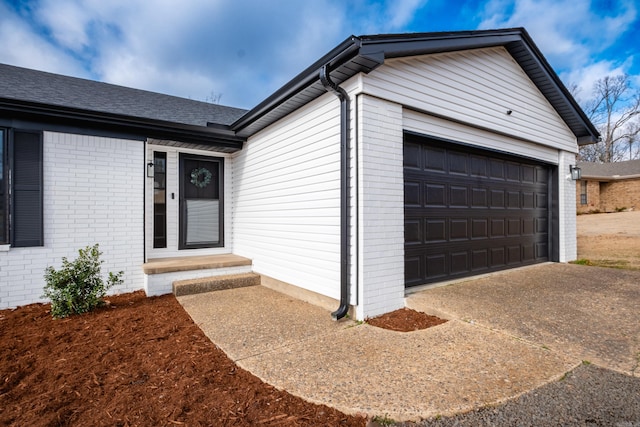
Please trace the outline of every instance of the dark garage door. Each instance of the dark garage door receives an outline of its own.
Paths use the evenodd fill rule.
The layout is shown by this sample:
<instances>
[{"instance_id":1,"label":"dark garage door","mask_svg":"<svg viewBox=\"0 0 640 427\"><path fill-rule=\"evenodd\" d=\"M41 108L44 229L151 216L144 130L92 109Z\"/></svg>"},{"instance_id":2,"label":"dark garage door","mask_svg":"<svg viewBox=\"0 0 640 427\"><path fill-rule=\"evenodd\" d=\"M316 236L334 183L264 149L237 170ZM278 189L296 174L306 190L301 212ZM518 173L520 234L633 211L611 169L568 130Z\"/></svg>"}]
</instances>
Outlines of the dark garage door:
<instances>
[{"instance_id":1,"label":"dark garage door","mask_svg":"<svg viewBox=\"0 0 640 427\"><path fill-rule=\"evenodd\" d=\"M404 152L405 286L413 286L537 263L549 260L549 184L551 177L550 167L524 159L413 135L405 134Z\"/></svg>"}]
</instances>

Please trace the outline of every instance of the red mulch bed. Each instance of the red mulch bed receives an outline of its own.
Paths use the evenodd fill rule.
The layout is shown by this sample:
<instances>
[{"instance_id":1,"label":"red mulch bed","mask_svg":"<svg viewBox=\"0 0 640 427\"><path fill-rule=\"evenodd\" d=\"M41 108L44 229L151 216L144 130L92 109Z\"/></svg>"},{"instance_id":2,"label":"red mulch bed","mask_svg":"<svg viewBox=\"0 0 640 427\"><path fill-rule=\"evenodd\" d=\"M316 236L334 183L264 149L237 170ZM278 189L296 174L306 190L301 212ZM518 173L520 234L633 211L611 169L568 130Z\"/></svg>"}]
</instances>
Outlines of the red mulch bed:
<instances>
[{"instance_id":1,"label":"red mulch bed","mask_svg":"<svg viewBox=\"0 0 640 427\"><path fill-rule=\"evenodd\" d=\"M424 329L442 324L448 321L443 319L407 308L403 308L374 318L369 318L365 321L370 325L395 331L408 332Z\"/></svg>"},{"instance_id":2,"label":"red mulch bed","mask_svg":"<svg viewBox=\"0 0 640 427\"><path fill-rule=\"evenodd\" d=\"M205 336L171 295L147 299L142 291L108 298L111 304L92 313L59 320L51 319L48 305L37 304L0 312L0 425L29 426L229 426L365 426L366 420L362 417L347 416L326 406L312 404L266 384L237 366Z\"/></svg>"}]
</instances>

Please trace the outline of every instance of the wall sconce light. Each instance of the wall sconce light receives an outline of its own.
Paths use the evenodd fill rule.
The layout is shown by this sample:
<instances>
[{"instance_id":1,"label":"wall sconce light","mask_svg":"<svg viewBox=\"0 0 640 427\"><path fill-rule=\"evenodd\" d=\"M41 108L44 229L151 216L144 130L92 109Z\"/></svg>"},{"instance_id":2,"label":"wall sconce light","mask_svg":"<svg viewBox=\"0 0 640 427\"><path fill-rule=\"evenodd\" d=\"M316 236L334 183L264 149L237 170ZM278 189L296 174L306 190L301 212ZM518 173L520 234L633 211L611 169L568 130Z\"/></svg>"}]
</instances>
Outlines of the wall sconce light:
<instances>
[{"instance_id":1,"label":"wall sconce light","mask_svg":"<svg viewBox=\"0 0 640 427\"><path fill-rule=\"evenodd\" d=\"M573 165L570 165L570 171L571 179L575 181L581 179L581 168Z\"/></svg>"},{"instance_id":2,"label":"wall sconce light","mask_svg":"<svg viewBox=\"0 0 640 427\"><path fill-rule=\"evenodd\" d=\"M147 177L152 178L154 177L154 163L152 162L148 162L146 166L147 166L146 173L147 173Z\"/></svg>"}]
</instances>

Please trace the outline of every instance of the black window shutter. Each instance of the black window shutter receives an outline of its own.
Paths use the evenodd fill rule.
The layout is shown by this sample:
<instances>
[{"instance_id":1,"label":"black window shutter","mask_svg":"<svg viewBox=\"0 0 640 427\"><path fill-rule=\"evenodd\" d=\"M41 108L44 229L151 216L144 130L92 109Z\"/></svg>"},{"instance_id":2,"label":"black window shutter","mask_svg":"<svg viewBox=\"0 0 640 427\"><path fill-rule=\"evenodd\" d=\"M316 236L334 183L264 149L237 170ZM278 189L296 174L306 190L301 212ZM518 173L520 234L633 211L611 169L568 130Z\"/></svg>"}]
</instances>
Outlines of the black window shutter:
<instances>
[{"instance_id":1,"label":"black window shutter","mask_svg":"<svg viewBox=\"0 0 640 427\"><path fill-rule=\"evenodd\" d=\"M44 246L43 230L43 150L41 133L18 131L13 131L12 150L11 149L13 159L12 166L12 215L10 225L12 237L11 246L16 247Z\"/></svg>"}]
</instances>

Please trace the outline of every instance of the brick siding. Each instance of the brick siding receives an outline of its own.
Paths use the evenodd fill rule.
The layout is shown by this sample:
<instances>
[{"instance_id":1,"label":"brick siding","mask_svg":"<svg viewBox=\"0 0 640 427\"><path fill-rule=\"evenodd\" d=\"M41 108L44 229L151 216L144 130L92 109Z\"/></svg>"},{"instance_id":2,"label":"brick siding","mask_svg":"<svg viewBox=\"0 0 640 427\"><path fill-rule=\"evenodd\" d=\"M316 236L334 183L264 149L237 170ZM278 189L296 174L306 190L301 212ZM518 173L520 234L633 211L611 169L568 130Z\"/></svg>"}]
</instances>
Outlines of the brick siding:
<instances>
[{"instance_id":1,"label":"brick siding","mask_svg":"<svg viewBox=\"0 0 640 427\"><path fill-rule=\"evenodd\" d=\"M58 133L45 132L43 137L44 149L43 179L44 183L44 247L13 248L0 252L0 309L42 301L45 268L50 265L59 268L63 257L76 258L78 249L98 243L103 254L103 272L124 270L124 284L111 292L125 292L143 288L144 282L141 265L144 261L143 242L144 142Z\"/></svg>"},{"instance_id":2,"label":"brick siding","mask_svg":"<svg viewBox=\"0 0 640 427\"><path fill-rule=\"evenodd\" d=\"M581 180L576 183L576 204L578 213L586 213L595 211L606 212L614 212L619 209L623 208L636 210L640 208L640 178L635 178L631 179L617 180L606 182L602 182L587 179L587 205L581 204L580 194L581 190Z\"/></svg>"}]
</instances>

